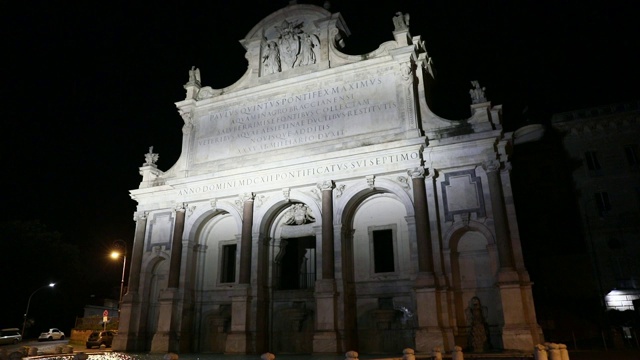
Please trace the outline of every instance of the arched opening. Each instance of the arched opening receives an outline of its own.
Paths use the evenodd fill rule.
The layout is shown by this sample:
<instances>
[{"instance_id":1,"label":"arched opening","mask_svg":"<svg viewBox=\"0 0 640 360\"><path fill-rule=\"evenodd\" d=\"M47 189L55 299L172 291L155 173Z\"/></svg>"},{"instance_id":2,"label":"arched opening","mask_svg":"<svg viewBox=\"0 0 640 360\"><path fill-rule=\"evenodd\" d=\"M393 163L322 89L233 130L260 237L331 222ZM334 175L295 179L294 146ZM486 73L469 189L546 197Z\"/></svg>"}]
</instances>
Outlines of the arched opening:
<instances>
[{"instance_id":1,"label":"arched opening","mask_svg":"<svg viewBox=\"0 0 640 360\"><path fill-rule=\"evenodd\" d=\"M451 254L452 274L455 296L455 308L458 331L456 338L456 343L469 345L472 337L473 319L471 315L473 311L472 304L476 303L487 304L500 304L500 295L496 287L497 277L497 269L496 256L494 247L483 233L472 228L467 229L460 230L452 240L452 250ZM488 343L494 346L500 344L499 328L498 330L500 309L495 306L491 307L484 306L483 316L489 325L486 330Z\"/></svg>"},{"instance_id":2,"label":"arched opening","mask_svg":"<svg viewBox=\"0 0 640 360\"><path fill-rule=\"evenodd\" d=\"M268 270L270 274L269 289L269 347L270 351L281 353L311 353L313 349L314 319L315 308L314 287L317 275L317 254L316 250L319 237L319 228L316 220L317 214L303 202L291 202L275 210L269 227Z\"/></svg>"},{"instance_id":3,"label":"arched opening","mask_svg":"<svg viewBox=\"0 0 640 360\"><path fill-rule=\"evenodd\" d=\"M363 353L392 353L404 348L415 348L415 316L415 308L412 293L412 275L416 270L412 264L412 258L410 229L407 218L413 215L412 208L395 193L385 192L377 189L373 191L365 191L354 197L343 219L344 223L343 239L345 286L345 309L346 315L354 310L353 319L345 319L347 328L353 326L355 330L350 345L355 346Z\"/></svg>"}]
</instances>

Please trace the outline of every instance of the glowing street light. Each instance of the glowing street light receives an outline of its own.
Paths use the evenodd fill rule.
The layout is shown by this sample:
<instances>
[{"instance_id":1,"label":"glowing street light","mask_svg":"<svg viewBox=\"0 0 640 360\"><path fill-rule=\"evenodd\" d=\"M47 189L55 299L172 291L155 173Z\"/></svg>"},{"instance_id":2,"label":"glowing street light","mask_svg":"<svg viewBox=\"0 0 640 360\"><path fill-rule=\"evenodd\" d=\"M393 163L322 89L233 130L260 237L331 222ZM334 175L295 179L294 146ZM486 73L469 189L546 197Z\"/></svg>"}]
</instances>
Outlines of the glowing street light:
<instances>
[{"instance_id":1,"label":"glowing street light","mask_svg":"<svg viewBox=\"0 0 640 360\"><path fill-rule=\"evenodd\" d=\"M53 288L55 285L55 283L48 283L50 284L41 287L32 292L30 296L29 297L26 309L24 314L24 318L22 330L22 337L24 340L25 329L26 327L27 317L30 305L31 300L34 294L38 291L44 288L49 287Z\"/></svg>"},{"instance_id":2,"label":"glowing street light","mask_svg":"<svg viewBox=\"0 0 640 360\"><path fill-rule=\"evenodd\" d=\"M115 240L113 244L115 247L122 248L122 252L116 250L112 251L111 256L112 258L117 259L121 256L123 257L122 273L120 289L119 302L118 311L120 312L123 296L124 283L125 275L126 264L127 252L127 245L125 241L121 240Z\"/></svg>"}]
</instances>

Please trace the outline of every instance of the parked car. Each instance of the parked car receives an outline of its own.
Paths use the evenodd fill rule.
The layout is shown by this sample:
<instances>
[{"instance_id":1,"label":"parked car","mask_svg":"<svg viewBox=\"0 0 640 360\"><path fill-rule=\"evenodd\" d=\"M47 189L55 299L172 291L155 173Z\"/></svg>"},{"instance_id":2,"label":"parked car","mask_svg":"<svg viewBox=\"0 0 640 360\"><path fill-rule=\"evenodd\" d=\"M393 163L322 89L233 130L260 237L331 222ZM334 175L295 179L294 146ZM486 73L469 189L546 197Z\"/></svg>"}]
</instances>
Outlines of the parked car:
<instances>
[{"instance_id":1,"label":"parked car","mask_svg":"<svg viewBox=\"0 0 640 360\"><path fill-rule=\"evenodd\" d=\"M65 333L60 330L56 328L51 328L46 331L41 333L39 337L38 336L38 341L55 340L64 340L65 338Z\"/></svg>"},{"instance_id":2,"label":"parked car","mask_svg":"<svg viewBox=\"0 0 640 360\"><path fill-rule=\"evenodd\" d=\"M90 349L96 346L99 347L111 347L115 333L111 331L95 331L91 333L86 342L86 349Z\"/></svg>"},{"instance_id":3,"label":"parked car","mask_svg":"<svg viewBox=\"0 0 640 360\"><path fill-rule=\"evenodd\" d=\"M22 337L18 328L6 328L0 330L0 344L15 344L21 341Z\"/></svg>"}]
</instances>

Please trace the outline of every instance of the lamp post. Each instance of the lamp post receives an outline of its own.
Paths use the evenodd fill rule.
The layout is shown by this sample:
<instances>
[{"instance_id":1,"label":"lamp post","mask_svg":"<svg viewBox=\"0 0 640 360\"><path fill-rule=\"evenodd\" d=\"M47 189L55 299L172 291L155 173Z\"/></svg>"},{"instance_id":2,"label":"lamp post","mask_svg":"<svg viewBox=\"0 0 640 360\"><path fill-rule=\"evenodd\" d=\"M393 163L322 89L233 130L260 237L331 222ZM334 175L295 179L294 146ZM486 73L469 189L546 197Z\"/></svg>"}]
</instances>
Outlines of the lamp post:
<instances>
[{"instance_id":1,"label":"lamp post","mask_svg":"<svg viewBox=\"0 0 640 360\"><path fill-rule=\"evenodd\" d=\"M113 244L116 247L122 247L123 250L121 254L119 251L115 250L111 253L111 257L115 259L119 258L121 256L123 257L122 274L121 279L120 290L119 301L118 312L120 312L122 303L123 295L124 284L126 264L127 254L127 245L125 241L121 240L115 240Z\"/></svg>"},{"instance_id":2,"label":"lamp post","mask_svg":"<svg viewBox=\"0 0 640 360\"><path fill-rule=\"evenodd\" d=\"M50 283L47 285L45 285L33 291L29 297L26 309L24 314L24 318L22 330L22 334L21 335L24 340L25 329L26 327L27 317L30 305L30 302L34 294L38 291L44 288L49 287L53 288L55 285L55 283Z\"/></svg>"}]
</instances>

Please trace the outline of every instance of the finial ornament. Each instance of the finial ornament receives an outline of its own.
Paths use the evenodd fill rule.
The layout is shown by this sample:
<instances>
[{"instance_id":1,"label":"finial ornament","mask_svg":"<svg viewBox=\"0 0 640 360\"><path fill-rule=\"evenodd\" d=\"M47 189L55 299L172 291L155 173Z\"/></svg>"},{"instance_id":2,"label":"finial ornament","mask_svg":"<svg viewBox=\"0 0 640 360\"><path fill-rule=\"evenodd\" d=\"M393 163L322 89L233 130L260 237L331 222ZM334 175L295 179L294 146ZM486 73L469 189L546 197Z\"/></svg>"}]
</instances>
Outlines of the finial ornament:
<instances>
[{"instance_id":1,"label":"finial ornament","mask_svg":"<svg viewBox=\"0 0 640 360\"><path fill-rule=\"evenodd\" d=\"M150 148L149 146L149 151L146 155L145 153L145 164L144 162L143 166L153 165L157 162L159 158L159 154L155 153L153 153L153 146L151 146Z\"/></svg>"}]
</instances>

